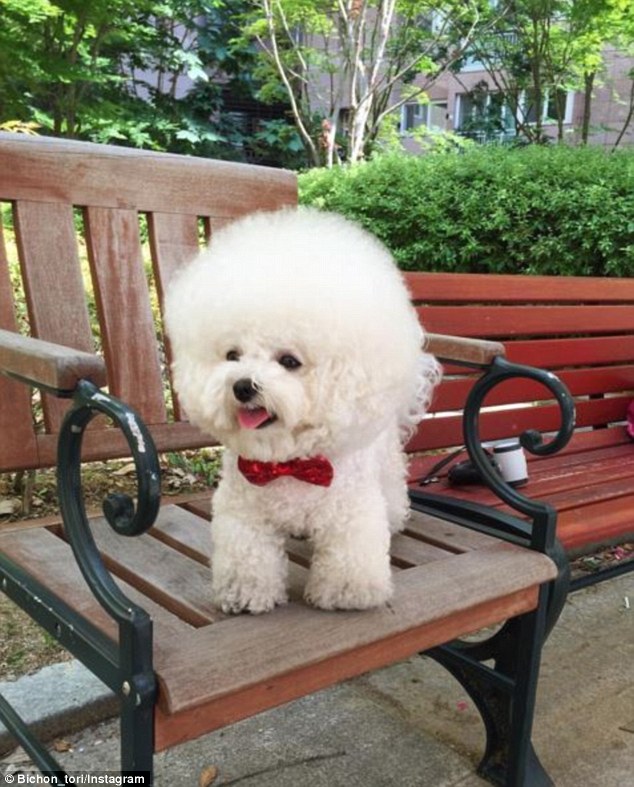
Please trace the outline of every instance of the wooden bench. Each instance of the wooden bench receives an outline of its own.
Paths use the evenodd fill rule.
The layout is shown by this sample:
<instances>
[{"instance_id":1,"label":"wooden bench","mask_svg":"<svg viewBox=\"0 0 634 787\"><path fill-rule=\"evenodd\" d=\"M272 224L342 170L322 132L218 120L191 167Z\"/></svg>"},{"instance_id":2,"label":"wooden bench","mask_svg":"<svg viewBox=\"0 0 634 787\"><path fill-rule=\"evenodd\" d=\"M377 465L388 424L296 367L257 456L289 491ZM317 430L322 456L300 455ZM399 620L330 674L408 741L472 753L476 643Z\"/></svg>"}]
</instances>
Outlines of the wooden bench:
<instances>
[{"instance_id":1,"label":"wooden bench","mask_svg":"<svg viewBox=\"0 0 634 787\"><path fill-rule=\"evenodd\" d=\"M62 519L0 524L0 588L102 679L121 700L121 769L151 773L154 752L335 683L424 651L449 668L473 698L484 719L488 743L479 771L493 783L515 786L551 783L532 749L530 739L541 650L546 632L556 619L566 594L566 561L554 537L554 509L531 501L496 481L505 500L521 513L415 489L411 521L391 543L396 595L386 608L363 612L325 612L308 607L300 598L309 559L306 542L289 541L293 600L265 616L224 617L209 601L209 495L159 509L157 446L160 452L205 446L210 442L187 423L168 382L169 343L162 358L151 307L153 297L160 308L168 278L224 223L243 213L295 203L296 178L288 172L80 143L0 134L0 201L11 202L20 267L21 282L9 278L8 236L0 242L0 469L5 472L57 465ZM568 415L546 451L565 443L571 429L569 396L553 377L504 365L502 345L436 336L429 346L462 376L445 381L437 407L457 414L429 419L411 448L438 448L461 442L458 413L477 374L485 387L507 374L535 374ZM137 499L109 496L102 515L86 518L81 497L80 460L131 456L137 467ZM42 770L55 773L58 764L1 697L0 717ZM473 458L479 462L480 420L489 438L497 429L471 392L465 420ZM435 329L453 329L451 308L424 306L423 315ZM468 643L457 638L498 623L502 628L482 641ZM487 327L462 321L455 327L474 336ZM144 266L141 247L146 227L151 266ZM417 299L428 298L424 278L415 278ZM551 405L547 423L535 409L538 425L556 429ZM90 276L81 275L84 242ZM514 426L527 427L527 406ZM19 313L22 288L28 314Z\"/></svg>"},{"instance_id":2,"label":"wooden bench","mask_svg":"<svg viewBox=\"0 0 634 787\"><path fill-rule=\"evenodd\" d=\"M504 342L507 360L551 370L564 382L575 399L577 426L568 446L554 457L529 459L529 483L522 491L533 500L545 500L558 511L557 535L570 556L586 554L604 546L634 541L634 443L625 430L627 407L634 398L634 279L409 273L408 281L427 330ZM559 411L535 382L517 379L500 385L484 403L492 409L482 415L482 437L494 441L521 433L527 427L547 432L558 428ZM473 375L453 367L448 373L432 404L440 419L426 423L409 448L420 453L411 465L412 479L424 477L437 462L438 457L429 455L430 449L443 450L462 445L461 416L456 413L473 383ZM425 488L498 508L505 505L483 485L450 487L447 477L450 464L435 476L439 479ZM602 571L573 580L573 589L634 569L634 560L628 560Z\"/></svg>"}]
</instances>

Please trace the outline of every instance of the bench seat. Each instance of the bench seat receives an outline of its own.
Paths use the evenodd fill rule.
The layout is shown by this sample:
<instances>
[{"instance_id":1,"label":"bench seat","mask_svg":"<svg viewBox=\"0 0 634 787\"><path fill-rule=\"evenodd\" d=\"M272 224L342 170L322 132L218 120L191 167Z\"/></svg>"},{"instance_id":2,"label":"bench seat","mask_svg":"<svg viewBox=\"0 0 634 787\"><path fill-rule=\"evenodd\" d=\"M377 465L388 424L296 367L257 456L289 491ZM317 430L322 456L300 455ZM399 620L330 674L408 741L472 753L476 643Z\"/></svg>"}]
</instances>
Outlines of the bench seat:
<instances>
[{"instance_id":1,"label":"bench seat","mask_svg":"<svg viewBox=\"0 0 634 787\"><path fill-rule=\"evenodd\" d=\"M361 612L328 612L314 609L299 601L307 572L308 542L289 540L291 602L264 616L225 616L210 603L209 523L206 518L169 504L161 509L157 523L148 534L128 540L117 536L103 519L93 520L93 531L106 563L126 595L152 615L154 626L154 665L159 687L155 727L156 751L263 710L449 641L467 631L474 631L536 608L539 586L556 577L556 567L546 556L414 511L405 531L392 537L392 557L395 593L387 608ZM117 628L91 594L59 529L29 528L0 535L0 551L93 622L115 643Z\"/></svg>"},{"instance_id":2,"label":"bench seat","mask_svg":"<svg viewBox=\"0 0 634 787\"><path fill-rule=\"evenodd\" d=\"M586 433L573 438L570 445L556 456L537 459L529 458L529 481L521 491L534 500L542 500L554 506L558 513L557 533L560 540L571 557L599 547L634 539L634 445L622 426L614 429ZM483 486L451 487L447 478L447 468L438 473L438 480L427 487L429 491L479 503L503 510L509 510L490 490ZM410 467L411 486L418 488L418 478L424 477L438 460L438 456L413 458Z\"/></svg>"}]
</instances>

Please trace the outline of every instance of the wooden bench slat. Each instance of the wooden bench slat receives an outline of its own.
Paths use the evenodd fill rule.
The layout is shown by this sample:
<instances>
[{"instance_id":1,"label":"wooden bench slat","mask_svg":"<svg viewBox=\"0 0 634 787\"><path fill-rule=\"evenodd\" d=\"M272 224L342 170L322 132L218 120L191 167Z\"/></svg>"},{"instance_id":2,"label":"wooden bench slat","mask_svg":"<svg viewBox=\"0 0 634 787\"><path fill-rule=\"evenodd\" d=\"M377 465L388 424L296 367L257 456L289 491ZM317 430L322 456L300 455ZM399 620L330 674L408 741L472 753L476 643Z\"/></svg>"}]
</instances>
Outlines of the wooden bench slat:
<instances>
[{"instance_id":1,"label":"wooden bench slat","mask_svg":"<svg viewBox=\"0 0 634 787\"><path fill-rule=\"evenodd\" d=\"M575 333L594 335L604 333L617 333L623 331L634 331L634 311L630 305L560 306L519 305L515 306L424 306L418 308L420 319L427 330L436 333L491 339L519 336L553 336Z\"/></svg>"},{"instance_id":2,"label":"wooden bench slat","mask_svg":"<svg viewBox=\"0 0 634 787\"><path fill-rule=\"evenodd\" d=\"M612 475L593 471L586 474L586 482L581 486L577 485L564 491L548 493L548 497L560 512L583 507L601 501L605 501L628 497L631 514L631 524L630 533L634 534L634 470L629 464L623 475L618 474Z\"/></svg>"},{"instance_id":3,"label":"wooden bench slat","mask_svg":"<svg viewBox=\"0 0 634 787\"><path fill-rule=\"evenodd\" d=\"M158 211L230 218L260 210L297 203L297 183L295 173L277 169L161 153L144 150L57 139L54 145L46 138L19 136L0 132L0 172L11 173L11 178L0 181L0 199L24 199L111 208L130 208L144 212Z\"/></svg>"},{"instance_id":4,"label":"wooden bench slat","mask_svg":"<svg viewBox=\"0 0 634 787\"><path fill-rule=\"evenodd\" d=\"M605 429L584 433L590 436L599 435L604 432L612 433L614 440L586 441L580 451L572 450L558 453L553 456L537 457L528 456L531 480L547 480L552 477L569 473L574 474L586 472L595 465L599 466L603 464L607 467L612 467L616 464L624 461L628 462L632 454L632 446L631 441L618 440L619 432L626 432L622 427L618 429Z\"/></svg>"},{"instance_id":5,"label":"wooden bench slat","mask_svg":"<svg viewBox=\"0 0 634 787\"><path fill-rule=\"evenodd\" d=\"M16 237L22 270L31 326L33 335L52 342L89 353L94 353L94 345L80 265L72 206L37 202L17 201L15 205Z\"/></svg>"},{"instance_id":6,"label":"wooden bench slat","mask_svg":"<svg viewBox=\"0 0 634 787\"><path fill-rule=\"evenodd\" d=\"M634 362L634 334L624 334L619 336L581 337L577 338L510 341L506 343L507 359L513 362L554 370L579 366L601 366L614 363Z\"/></svg>"},{"instance_id":7,"label":"wooden bench slat","mask_svg":"<svg viewBox=\"0 0 634 787\"><path fill-rule=\"evenodd\" d=\"M189 448L201 448L215 445L209 436L204 435L195 427L188 422L153 424L148 427L159 452L174 451ZM85 461L91 461L129 456L129 447L118 430L112 428L87 431L84 437L82 456ZM56 436L50 435L37 435L36 439L38 445L40 466L44 467L54 465L56 461Z\"/></svg>"},{"instance_id":8,"label":"wooden bench slat","mask_svg":"<svg viewBox=\"0 0 634 787\"><path fill-rule=\"evenodd\" d=\"M0 534L0 548L4 554L31 574L77 612L87 618L111 639L117 640L117 627L91 593L77 565L70 547L64 540L43 528ZM117 580L122 592L152 615L157 641L185 635L194 630L176 616L172 615L123 581Z\"/></svg>"},{"instance_id":9,"label":"wooden bench slat","mask_svg":"<svg viewBox=\"0 0 634 787\"><path fill-rule=\"evenodd\" d=\"M414 538L408 533L398 533L392 536L390 552L392 563L397 566L403 568L409 568L423 565L451 557L455 553L440 547L418 539Z\"/></svg>"},{"instance_id":10,"label":"wooden bench slat","mask_svg":"<svg viewBox=\"0 0 634 787\"><path fill-rule=\"evenodd\" d=\"M562 457L571 454L577 454L588 451L593 451L599 448L616 446L626 444L631 445L631 438L629 438L623 425L617 425L609 428L605 428L594 430L580 431L575 433L566 447L557 454Z\"/></svg>"},{"instance_id":11,"label":"wooden bench slat","mask_svg":"<svg viewBox=\"0 0 634 787\"><path fill-rule=\"evenodd\" d=\"M480 436L483 441L494 441L516 436L527 430L534 429L543 433L556 432L560 425L560 410L555 404L546 406L512 407L484 412L480 416ZM462 412L454 414L424 419L418 431L408 443L407 450L412 453L425 450L463 445ZM588 400L576 402L577 427L587 427L624 421L627 407L632 398L628 395L604 399Z\"/></svg>"},{"instance_id":12,"label":"wooden bench slat","mask_svg":"<svg viewBox=\"0 0 634 787\"><path fill-rule=\"evenodd\" d=\"M592 277L486 274L470 274L412 272L407 275L408 287L416 301L452 303L524 303L528 302L543 303L621 303L634 301L634 279L612 279L605 277Z\"/></svg>"},{"instance_id":13,"label":"wooden bench slat","mask_svg":"<svg viewBox=\"0 0 634 787\"><path fill-rule=\"evenodd\" d=\"M541 494L573 487L574 488L611 478L616 479L623 478L634 472L634 453L631 446L624 445L558 457L549 460L530 462L531 484L539 489Z\"/></svg>"},{"instance_id":14,"label":"wooden bench slat","mask_svg":"<svg viewBox=\"0 0 634 787\"><path fill-rule=\"evenodd\" d=\"M485 534L456 525L433 516L416 511L412 511L406 523L404 532L421 539L430 545L434 545L445 551L458 554L474 550L489 548L494 546L499 540ZM433 494L434 488L430 487L429 491Z\"/></svg>"},{"instance_id":15,"label":"wooden bench slat","mask_svg":"<svg viewBox=\"0 0 634 787\"><path fill-rule=\"evenodd\" d=\"M150 243L159 296L162 303L165 290L175 272L186 263L190 262L200 250L198 230L198 216L190 214L164 213L155 212L148 215L148 223Z\"/></svg>"},{"instance_id":16,"label":"wooden bench slat","mask_svg":"<svg viewBox=\"0 0 634 787\"><path fill-rule=\"evenodd\" d=\"M634 496L631 492L634 484L629 483L630 495L620 496L610 500L603 499L596 502L562 511L559 515L558 526L559 537L566 549L573 553L587 551L587 547L591 545L595 547L603 544L620 543L634 538Z\"/></svg>"},{"instance_id":17,"label":"wooden bench slat","mask_svg":"<svg viewBox=\"0 0 634 787\"><path fill-rule=\"evenodd\" d=\"M164 505L158 518L148 534L166 544L176 551L206 566L210 566L211 546L211 526L208 520L202 518L179 506L171 505Z\"/></svg>"},{"instance_id":18,"label":"wooden bench slat","mask_svg":"<svg viewBox=\"0 0 634 787\"><path fill-rule=\"evenodd\" d=\"M557 376L566 385L573 396L583 396L593 394L604 394L634 390L634 365L620 365L616 366L560 371ZM485 405L490 406L521 402L532 402L553 397L542 384L525 379L515 379L501 384L488 396ZM431 412L439 412L461 409L475 382L472 378L448 380L434 394Z\"/></svg>"},{"instance_id":19,"label":"wooden bench slat","mask_svg":"<svg viewBox=\"0 0 634 787\"><path fill-rule=\"evenodd\" d=\"M556 507L558 511L562 512L570 508L580 507L599 500L608 500L615 497L634 496L634 457L628 461L621 458L618 469L614 469L614 461L607 461L601 465L590 460L573 470L561 470L551 467L549 472L534 472L532 464L529 468L529 480L522 492L534 500L543 500ZM470 485L462 489L458 488L452 490L452 496L495 507L506 508L484 485ZM634 515L631 532L634 533ZM445 483L441 481L444 492ZM432 484L430 491L435 491Z\"/></svg>"},{"instance_id":20,"label":"wooden bench slat","mask_svg":"<svg viewBox=\"0 0 634 787\"><path fill-rule=\"evenodd\" d=\"M148 215L149 237L158 297L162 314L164 310L165 292L171 278L178 269L191 260L200 250L198 231L198 217L194 215L163 213L156 212ZM172 399L175 420L181 420L184 416L177 396L172 386ZM172 353L169 337L164 334L166 364L169 370L172 359Z\"/></svg>"},{"instance_id":21,"label":"wooden bench slat","mask_svg":"<svg viewBox=\"0 0 634 787\"><path fill-rule=\"evenodd\" d=\"M88 353L94 353L94 345L79 258L72 206L50 203L17 201L15 205L15 228L32 335L50 342ZM47 395L42 398L47 432L58 432L60 421L68 407L68 403Z\"/></svg>"},{"instance_id":22,"label":"wooden bench slat","mask_svg":"<svg viewBox=\"0 0 634 787\"><path fill-rule=\"evenodd\" d=\"M0 433L2 437L3 450L0 456L0 471L14 469L16 464L39 462L32 420L30 393L26 386L0 375ZM17 328L8 261L6 251L2 221L0 221L0 329L16 332Z\"/></svg>"},{"instance_id":23,"label":"wooden bench slat","mask_svg":"<svg viewBox=\"0 0 634 787\"><path fill-rule=\"evenodd\" d=\"M94 283L109 383L110 391L134 407L149 424L166 422L166 414L160 364L158 355L156 334L148 292L148 286L142 261L137 212L132 210L109 210L89 206L86 210L88 254Z\"/></svg>"},{"instance_id":24,"label":"wooden bench slat","mask_svg":"<svg viewBox=\"0 0 634 787\"><path fill-rule=\"evenodd\" d=\"M91 522L95 540L109 570L191 625L203 626L219 619L223 615L211 602L211 576L209 568L174 550L149 535L126 539L119 537L101 517ZM170 517L162 508L158 518Z\"/></svg>"}]
</instances>

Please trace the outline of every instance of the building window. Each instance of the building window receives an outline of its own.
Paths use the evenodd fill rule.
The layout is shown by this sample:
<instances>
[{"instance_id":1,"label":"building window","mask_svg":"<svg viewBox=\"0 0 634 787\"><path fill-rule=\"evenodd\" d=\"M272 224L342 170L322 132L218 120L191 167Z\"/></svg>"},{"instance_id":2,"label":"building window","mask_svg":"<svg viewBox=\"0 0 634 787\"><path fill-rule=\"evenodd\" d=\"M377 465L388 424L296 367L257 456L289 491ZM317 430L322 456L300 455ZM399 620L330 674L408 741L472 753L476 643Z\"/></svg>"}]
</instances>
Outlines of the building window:
<instances>
[{"instance_id":1,"label":"building window","mask_svg":"<svg viewBox=\"0 0 634 787\"><path fill-rule=\"evenodd\" d=\"M445 123L447 115L447 102L431 102L424 104L414 102L403 104L401 111L401 115L400 132L405 133L410 132L419 127L424 126L433 131L445 130Z\"/></svg>"},{"instance_id":2,"label":"building window","mask_svg":"<svg viewBox=\"0 0 634 787\"><path fill-rule=\"evenodd\" d=\"M485 82L477 84L471 92L456 96L455 121L455 129L463 135L480 142L508 140L516 136L516 116L501 92L489 91ZM554 91L544 93L542 113L542 125L555 125L560 117L565 124L572 123L574 92ZM535 102L530 91L522 91L519 98L518 117L523 123L534 124L537 118Z\"/></svg>"},{"instance_id":3,"label":"building window","mask_svg":"<svg viewBox=\"0 0 634 787\"><path fill-rule=\"evenodd\" d=\"M572 116L574 95L574 91L555 90L557 91L545 91L543 96L542 119L542 124L556 124L560 118L564 124L569 124L572 122ZM522 93L520 101L520 105L524 118L524 122L531 123L535 123L537 119L537 111L534 93L531 89Z\"/></svg>"},{"instance_id":4,"label":"building window","mask_svg":"<svg viewBox=\"0 0 634 787\"><path fill-rule=\"evenodd\" d=\"M513 115L503 95L498 92L492 92L482 85L477 85L472 92L456 95L455 122L455 129L463 135L479 142L502 141L515 136L515 124Z\"/></svg>"}]
</instances>

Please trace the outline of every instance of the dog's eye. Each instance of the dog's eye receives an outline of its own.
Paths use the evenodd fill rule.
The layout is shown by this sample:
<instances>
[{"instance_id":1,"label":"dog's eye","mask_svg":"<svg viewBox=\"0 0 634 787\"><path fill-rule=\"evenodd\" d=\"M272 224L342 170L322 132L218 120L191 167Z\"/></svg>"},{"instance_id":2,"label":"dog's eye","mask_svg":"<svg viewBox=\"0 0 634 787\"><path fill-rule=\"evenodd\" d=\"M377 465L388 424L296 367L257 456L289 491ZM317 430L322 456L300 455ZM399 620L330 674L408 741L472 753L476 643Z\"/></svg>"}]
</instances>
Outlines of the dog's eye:
<instances>
[{"instance_id":1,"label":"dog's eye","mask_svg":"<svg viewBox=\"0 0 634 787\"><path fill-rule=\"evenodd\" d=\"M296 357L290 354L284 354L278 358L278 363L286 369L291 371L300 368L302 364Z\"/></svg>"},{"instance_id":2,"label":"dog's eye","mask_svg":"<svg viewBox=\"0 0 634 787\"><path fill-rule=\"evenodd\" d=\"M227 361L239 361L240 357L240 354L238 350L233 349L227 352L225 357Z\"/></svg>"}]
</instances>

